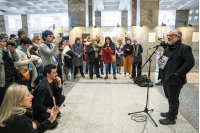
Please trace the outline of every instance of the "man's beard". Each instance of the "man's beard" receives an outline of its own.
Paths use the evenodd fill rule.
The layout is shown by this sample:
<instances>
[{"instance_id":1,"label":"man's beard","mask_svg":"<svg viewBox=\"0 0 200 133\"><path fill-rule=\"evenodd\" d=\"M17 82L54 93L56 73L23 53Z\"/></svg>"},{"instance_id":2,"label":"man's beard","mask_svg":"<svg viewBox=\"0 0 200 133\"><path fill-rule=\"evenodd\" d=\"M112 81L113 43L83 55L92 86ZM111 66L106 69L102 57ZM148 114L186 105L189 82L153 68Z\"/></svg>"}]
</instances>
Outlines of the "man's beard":
<instances>
[{"instance_id":1,"label":"man's beard","mask_svg":"<svg viewBox=\"0 0 200 133\"><path fill-rule=\"evenodd\" d=\"M169 43L167 44L172 45L177 42L177 38L175 38L170 41L167 42ZM173 44L173 42L174 42L174 43Z\"/></svg>"}]
</instances>

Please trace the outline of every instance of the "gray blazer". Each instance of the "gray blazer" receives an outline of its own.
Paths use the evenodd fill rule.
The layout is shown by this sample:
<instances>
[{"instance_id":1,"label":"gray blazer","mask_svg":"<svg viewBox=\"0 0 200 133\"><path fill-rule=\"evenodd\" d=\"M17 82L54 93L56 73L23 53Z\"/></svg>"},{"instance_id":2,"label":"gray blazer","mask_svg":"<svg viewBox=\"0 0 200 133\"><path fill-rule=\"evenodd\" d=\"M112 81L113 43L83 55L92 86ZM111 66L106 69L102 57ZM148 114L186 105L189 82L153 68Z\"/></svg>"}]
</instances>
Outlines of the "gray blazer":
<instances>
[{"instance_id":1,"label":"gray blazer","mask_svg":"<svg viewBox=\"0 0 200 133\"><path fill-rule=\"evenodd\" d=\"M59 44L57 42L55 45L52 43L53 48L50 49L47 45L48 44L42 43L41 43L39 47L39 51L41 55L42 60L42 64L44 68L46 64L47 65L50 64L54 64L54 62L53 57L57 57L59 55L58 48ZM56 63L55 65L57 65Z\"/></svg>"},{"instance_id":2,"label":"gray blazer","mask_svg":"<svg viewBox=\"0 0 200 133\"><path fill-rule=\"evenodd\" d=\"M0 46L0 87L5 87L5 73L4 62L2 58L3 47L2 49ZM19 60L19 57L16 51L13 53L11 53L5 46L4 50L9 52L9 54L10 58L16 62Z\"/></svg>"},{"instance_id":3,"label":"gray blazer","mask_svg":"<svg viewBox=\"0 0 200 133\"><path fill-rule=\"evenodd\" d=\"M84 48L82 44L80 44L80 47L77 47L74 43L72 46L72 51L74 55L73 62L73 66L83 66L83 60ZM80 56L81 54L81 58L77 58L79 54Z\"/></svg>"}]
</instances>

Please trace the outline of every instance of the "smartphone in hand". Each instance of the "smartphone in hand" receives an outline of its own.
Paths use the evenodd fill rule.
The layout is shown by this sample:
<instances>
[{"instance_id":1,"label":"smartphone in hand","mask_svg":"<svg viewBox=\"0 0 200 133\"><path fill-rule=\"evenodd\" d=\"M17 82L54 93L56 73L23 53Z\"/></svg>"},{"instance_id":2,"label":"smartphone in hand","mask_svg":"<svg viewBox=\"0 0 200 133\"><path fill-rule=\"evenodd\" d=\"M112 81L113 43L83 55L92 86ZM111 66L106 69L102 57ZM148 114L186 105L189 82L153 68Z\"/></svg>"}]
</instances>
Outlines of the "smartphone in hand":
<instances>
[{"instance_id":1,"label":"smartphone in hand","mask_svg":"<svg viewBox=\"0 0 200 133\"><path fill-rule=\"evenodd\" d=\"M56 113L56 102L54 97L53 98L54 109Z\"/></svg>"}]
</instances>

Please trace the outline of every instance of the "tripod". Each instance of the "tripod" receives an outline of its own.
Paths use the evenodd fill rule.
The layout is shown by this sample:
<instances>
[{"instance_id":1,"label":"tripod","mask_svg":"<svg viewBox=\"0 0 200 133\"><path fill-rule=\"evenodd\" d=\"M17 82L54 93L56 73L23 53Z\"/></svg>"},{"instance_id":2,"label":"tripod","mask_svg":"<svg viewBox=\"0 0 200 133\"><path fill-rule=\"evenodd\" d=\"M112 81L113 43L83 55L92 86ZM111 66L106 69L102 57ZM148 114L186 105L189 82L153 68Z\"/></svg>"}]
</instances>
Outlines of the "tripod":
<instances>
[{"instance_id":1,"label":"tripod","mask_svg":"<svg viewBox=\"0 0 200 133\"><path fill-rule=\"evenodd\" d=\"M148 106L149 100L149 85L150 79L151 65L152 59L151 59L154 54L155 54L157 49L159 48L157 46L154 52L153 52L142 67L141 70L149 61L149 69L148 74L148 78L147 82L148 80L147 87L147 95L146 102L146 106L144 110L144 111L135 112L131 113L128 113L128 115L140 113L144 112L148 114L148 115L154 123L156 127L158 126L148 112L151 111L154 111L154 109L151 109L149 110L147 106Z\"/></svg>"}]
</instances>

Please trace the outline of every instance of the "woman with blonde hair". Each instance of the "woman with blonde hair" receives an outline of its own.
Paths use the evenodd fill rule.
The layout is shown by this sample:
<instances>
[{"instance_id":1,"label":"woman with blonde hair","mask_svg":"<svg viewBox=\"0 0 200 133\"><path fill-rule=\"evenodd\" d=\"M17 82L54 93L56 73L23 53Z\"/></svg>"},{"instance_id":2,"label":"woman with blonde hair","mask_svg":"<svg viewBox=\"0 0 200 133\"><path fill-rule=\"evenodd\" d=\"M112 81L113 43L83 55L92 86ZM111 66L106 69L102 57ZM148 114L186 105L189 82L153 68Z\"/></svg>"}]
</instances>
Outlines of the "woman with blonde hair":
<instances>
[{"instance_id":1,"label":"woman with blonde hair","mask_svg":"<svg viewBox=\"0 0 200 133\"><path fill-rule=\"evenodd\" d=\"M124 63L123 62L123 55L124 51L123 48L124 44L123 46L122 41L123 39L120 35L117 39L117 43L115 45L116 61L116 63L117 73L121 74L121 67ZM118 66L119 64L119 68L118 70Z\"/></svg>"},{"instance_id":2,"label":"woman with blonde hair","mask_svg":"<svg viewBox=\"0 0 200 133\"><path fill-rule=\"evenodd\" d=\"M31 41L32 41L32 48L30 50L30 54L33 55L38 55L38 51L39 43L40 39L39 36L34 36Z\"/></svg>"},{"instance_id":3,"label":"woman with blonde hair","mask_svg":"<svg viewBox=\"0 0 200 133\"><path fill-rule=\"evenodd\" d=\"M53 108L49 119L44 122L37 125L36 124L36 123L31 120L31 112L27 110L32 106L32 101L33 97L29 91L28 92L27 86L14 84L10 86L6 92L3 102L0 108L0 132L9 133L42 133L44 132L53 126L54 122L59 111L59 107L56 107L56 112Z\"/></svg>"}]
</instances>

